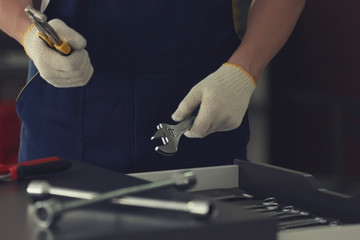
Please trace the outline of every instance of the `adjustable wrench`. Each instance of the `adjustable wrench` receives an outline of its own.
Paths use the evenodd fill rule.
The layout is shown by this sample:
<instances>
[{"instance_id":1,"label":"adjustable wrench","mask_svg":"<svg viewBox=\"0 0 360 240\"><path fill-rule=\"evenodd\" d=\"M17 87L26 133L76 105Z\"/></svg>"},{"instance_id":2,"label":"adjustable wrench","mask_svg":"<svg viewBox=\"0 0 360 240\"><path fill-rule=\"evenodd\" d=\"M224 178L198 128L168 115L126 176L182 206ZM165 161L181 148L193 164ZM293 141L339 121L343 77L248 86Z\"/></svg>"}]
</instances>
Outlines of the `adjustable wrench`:
<instances>
[{"instance_id":1,"label":"adjustable wrench","mask_svg":"<svg viewBox=\"0 0 360 240\"><path fill-rule=\"evenodd\" d=\"M156 151L161 154L166 156L170 156L174 155L177 151L180 137L193 125L196 115L197 114L192 114L184 120L176 125L172 125L164 123L161 123L157 125L157 129L158 129L155 133L151 138L151 140L161 139L163 143L163 145L155 147L155 151Z\"/></svg>"}]
</instances>

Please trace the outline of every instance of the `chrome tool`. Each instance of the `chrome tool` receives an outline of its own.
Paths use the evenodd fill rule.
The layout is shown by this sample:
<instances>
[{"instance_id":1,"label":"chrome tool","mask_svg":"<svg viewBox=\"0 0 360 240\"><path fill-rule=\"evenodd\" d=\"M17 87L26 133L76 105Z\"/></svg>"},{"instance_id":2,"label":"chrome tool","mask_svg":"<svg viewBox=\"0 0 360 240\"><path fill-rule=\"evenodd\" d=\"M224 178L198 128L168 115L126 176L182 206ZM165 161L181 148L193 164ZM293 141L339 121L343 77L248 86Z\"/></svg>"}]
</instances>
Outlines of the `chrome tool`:
<instances>
[{"instance_id":1,"label":"chrome tool","mask_svg":"<svg viewBox=\"0 0 360 240\"><path fill-rule=\"evenodd\" d=\"M161 154L166 156L170 156L174 155L177 151L180 138L193 124L196 116L196 114L191 115L181 122L175 125L165 124L167 123L161 123L157 125L157 129L158 129L155 133L151 138L151 140L154 140L161 139L163 143L163 145L155 147L155 151L156 151Z\"/></svg>"},{"instance_id":2,"label":"chrome tool","mask_svg":"<svg viewBox=\"0 0 360 240\"><path fill-rule=\"evenodd\" d=\"M212 213L213 208L210 202L204 200L200 200L194 199L188 202L184 202L165 200L154 199L141 197L136 197L126 196L111 199L112 203L121 205L159 209L186 212L198 217L209 217ZM27 193L32 197L36 199L42 199L47 198L54 195L74 198L85 199L91 199L99 195L99 193L87 191L65 188L57 187L50 185L47 181L39 180L34 180L29 183L27 189Z\"/></svg>"},{"instance_id":3,"label":"chrome tool","mask_svg":"<svg viewBox=\"0 0 360 240\"><path fill-rule=\"evenodd\" d=\"M39 32L39 37L51 48L55 50L61 54L66 56L71 54L72 49L71 48L65 41L62 41L54 29L48 24L47 20L47 16L41 12L37 10L31 6L27 6L25 9L25 12L29 17Z\"/></svg>"},{"instance_id":4,"label":"chrome tool","mask_svg":"<svg viewBox=\"0 0 360 240\"><path fill-rule=\"evenodd\" d=\"M144 184L130 187L123 188L100 194L90 199L80 199L62 203L59 201L54 199L50 199L45 201L39 201L35 203L35 215L38 221L39 226L46 228L51 227L58 218L63 212L67 211L92 204L103 201L127 195L161 188L165 187L174 186L179 189L184 190L188 188L193 186L196 182L196 178L193 172L189 171L190 172L178 173L174 174L172 178L165 180L154 182Z\"/></svg>"}]
</instances>

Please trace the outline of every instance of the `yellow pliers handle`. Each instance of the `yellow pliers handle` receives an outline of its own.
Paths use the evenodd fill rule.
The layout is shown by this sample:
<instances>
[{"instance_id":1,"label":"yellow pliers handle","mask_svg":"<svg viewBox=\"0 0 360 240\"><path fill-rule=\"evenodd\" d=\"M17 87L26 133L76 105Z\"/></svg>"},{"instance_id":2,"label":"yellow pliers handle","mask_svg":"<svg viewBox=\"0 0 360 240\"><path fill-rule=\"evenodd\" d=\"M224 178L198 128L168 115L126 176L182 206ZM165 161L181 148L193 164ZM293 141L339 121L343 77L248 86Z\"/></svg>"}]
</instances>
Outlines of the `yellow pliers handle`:
<instances>
[{"instance_id":1,"label":"yellow pliers handle","mask_svg":"<svg viewBox=\"0 0 360 240\"><path fill-rule=\"evenodd\" d=\"M40 32L39 31L39 36L47 45L55 50L61 54L66 56L70 55L70 54L72 51L71 47L65 41L61 41L60 44L57 44L52 41L49 37Z\"/></svg>"},{"instance_id":2,"label":"yellow pliers handle","mask_svg":"<svg viewBox=\"0 0 360 240\"><path fill-rule=\"evenodd\" d=\"M67 56L71 54L72 50L69 44L68 44L64 41L61 40L55 30L48 24L46 15L30 6L29 6L24 9L26 13L32 21L39 32L39 37L51 48L55 50L61 54L65 56Z\"/></svg>"}]
</instances>

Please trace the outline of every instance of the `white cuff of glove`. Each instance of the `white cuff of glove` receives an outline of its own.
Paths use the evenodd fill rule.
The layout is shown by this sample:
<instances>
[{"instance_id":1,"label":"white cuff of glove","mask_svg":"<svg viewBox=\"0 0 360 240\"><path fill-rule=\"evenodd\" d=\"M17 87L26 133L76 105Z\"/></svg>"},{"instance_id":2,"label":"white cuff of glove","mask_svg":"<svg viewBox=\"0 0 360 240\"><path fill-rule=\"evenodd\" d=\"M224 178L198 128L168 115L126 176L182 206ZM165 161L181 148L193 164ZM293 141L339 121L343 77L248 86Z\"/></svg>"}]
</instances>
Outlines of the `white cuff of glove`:
<instances>
[{"instance_id":1,"label":"white cuff of glove","mask_svg":"<svg viewBox=\"0 0 360 240\"><path fill-rule=\"evenodd\" d=\"M93 68L91 64L89 56L87 52L84 48L86 47L86 40L81 35L71 28L67 26L64 22L58 19L53 19L49 23L58 34L60 38L71 46L73 52L68 56L64 56L48 46L38 35L38 31L34 25L30 26L24 34L22 41L23 42L23 46L28 56L32 59L40 74L40 76L50 84L54 86L63 88L85 86L90 79L93 73Z\"/></svg>"},{"instance_id":2,"label":"white cuff of glove","mask_svg":"<svg viewBox=\"0 0 360 240\"><path fill-rule=\"evenodd\" d=\"M172 116L174 121L182 121L200 106L199 111L193 125L185 134L189 138L202 138L212 133L219 131L228 131L239 127L247 110L251 96L256 86L254 79L242 67L229 63L225 63L216 71L201 81L191 89L187 96L182 101L177 109Z\"/></svg>"}]
</instances>

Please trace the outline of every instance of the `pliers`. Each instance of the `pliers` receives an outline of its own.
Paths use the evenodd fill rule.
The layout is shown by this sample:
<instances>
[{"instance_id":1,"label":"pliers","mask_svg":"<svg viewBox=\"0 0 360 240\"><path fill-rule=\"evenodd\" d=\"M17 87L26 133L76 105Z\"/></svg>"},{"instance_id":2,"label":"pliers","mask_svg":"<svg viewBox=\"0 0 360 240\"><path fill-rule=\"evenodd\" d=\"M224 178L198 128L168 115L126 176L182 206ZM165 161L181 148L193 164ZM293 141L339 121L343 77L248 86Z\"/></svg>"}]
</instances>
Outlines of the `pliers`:
<instances>
[{"instance_id":1,"label":"pliers","mask_svg":"<svg viewBox=\"0 0 360 240\"><path fill-rule=\"evenodd\" d=\"M51 48L63 55L66 56L70 55L72 51L71 47L64 41L62 41L54 29L48 24L47 20L47 16L41 12L35 9L31 6L29 6L25 8L25 12L29 17L39 32L39 37Z\"/></svg>"},{"instance_id":2,"label":"pliers","mask_svg":"<svg viewBox=\"0 0 360 240\"><path fill-rule=\"evenodd\" d=\"M71 162L67 160L60 159L59 157L47 157L49 158L44 158L30 161L12 164L0 164L0 180L20 180L26 177L31 176L42 174L53 173L63 171L71 167Z\"/></svg>"}]
</instances>

